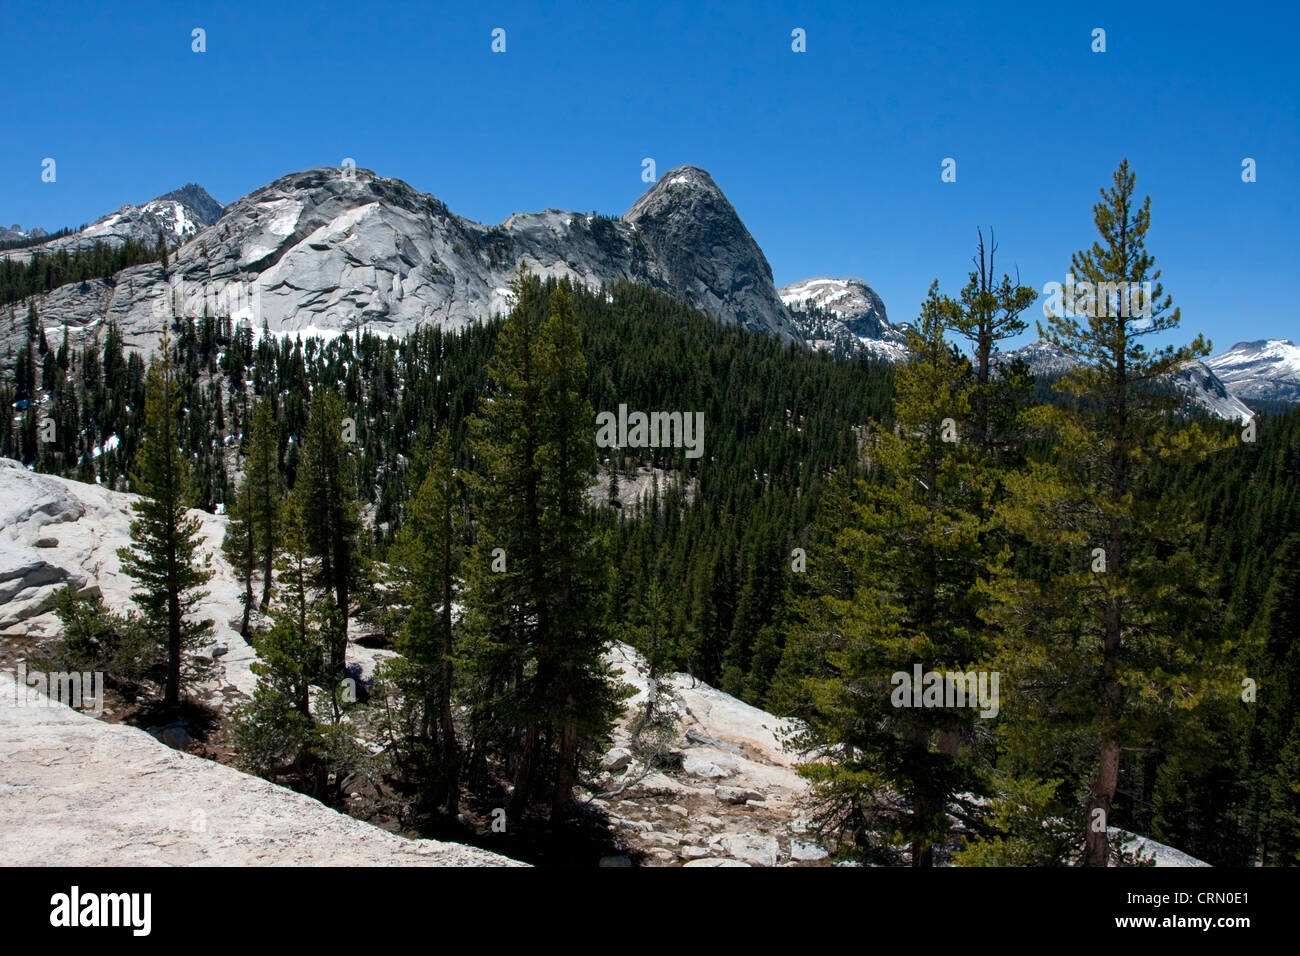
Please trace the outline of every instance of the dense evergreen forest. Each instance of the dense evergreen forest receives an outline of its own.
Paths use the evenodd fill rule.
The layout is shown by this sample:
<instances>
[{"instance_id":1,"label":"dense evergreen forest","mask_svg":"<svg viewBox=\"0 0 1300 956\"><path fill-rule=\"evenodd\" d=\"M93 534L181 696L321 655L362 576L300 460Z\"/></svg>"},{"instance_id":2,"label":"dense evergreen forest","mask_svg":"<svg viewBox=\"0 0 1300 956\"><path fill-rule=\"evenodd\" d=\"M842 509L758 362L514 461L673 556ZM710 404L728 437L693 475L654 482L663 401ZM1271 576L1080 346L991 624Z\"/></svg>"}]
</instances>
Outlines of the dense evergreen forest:
<instances>
[{"instance_id":1,"label":"dense evergreen forest","mask_svg":"<svg viewBox=\"0 0 1300 956\"><path fill-rule=\"evenodd\" d=\"M1154 376L1202 348L1146 353L1130 328L1054 323L1046 332L1088 365L1060 383L1035 383L1023 365L994 363L998 341L1021 332L1033 292L996 277L982 244L969 286L953 299L933 289L909 335L916 359L899 370L865 356L823 355L724 325L635 284L588 290L520 274L512 315L458 331L425 328L398 340L361 331L324 342L275 335L216 316L176 318L153 365L126 351L116 329L47 342L32 294L49 289L51 263L0 276L27 346L4 359L0 452L36 469L167 500L132 530L139 543L183 529L183 503L232 515L225 551L247 584L245 629L259 650L262 688L242 718L240 743L256 770L333 801L339 769L368 759L340 717L357 699L339 692L350 616L371 622L403 656L369 693L401 704L385 712L393 762L381 770L425 820L447 818L476 795L511 792L511 817L563 818L618 703L598 656L610 638L637 645L656 673L680 669L764 708L804 718L820 826L844 856L887 863L1104 863L1115 857L1106 826L1145 833L1217 865L1300 864L1300 409L1274 410L1245 441L1239 426L1176 413L1171 396L1129 388L1115 350ZM890 707L889 675L917 664L1004 674L1001 719ZM705 413L704 455L688 459L680 448L602 450L591 445L594 413L619 407ZM1127 205L1133 179L1122 165L1106 203L1132 219L1122 238L1099 214L1101 237L1142 263L1147 219ZM164 612L157 641L175 654L195 637ZM64 609L81 629L129 630L124 619ZM114 270L94 257L57 266L64 282ZM181 465L148 455L168 434L176 436ZM1106 261L1082 253L1076 272L1106 278ZM1176 309L1151 323L1151 333L1177 327ZM165 694L173 701L180 672L169 668ZM967 836L952 839L952 807Z\"/></svg>"}]
</instances>

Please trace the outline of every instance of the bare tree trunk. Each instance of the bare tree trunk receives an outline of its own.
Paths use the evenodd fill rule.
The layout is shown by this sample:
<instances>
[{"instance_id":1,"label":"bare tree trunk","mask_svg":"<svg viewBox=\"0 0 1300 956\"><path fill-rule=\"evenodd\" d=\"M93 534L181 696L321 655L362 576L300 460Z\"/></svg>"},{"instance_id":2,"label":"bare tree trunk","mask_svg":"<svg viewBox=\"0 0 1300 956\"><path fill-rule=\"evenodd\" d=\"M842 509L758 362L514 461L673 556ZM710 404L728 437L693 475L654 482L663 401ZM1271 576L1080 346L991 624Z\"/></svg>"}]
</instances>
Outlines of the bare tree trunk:
<instances>
[{"instance_id":1,"label":"bare tree trunk","mask_svg":"<svg viewBox=\"0 0 1300 956\"><path fill-rule=\"evenodd\" d=\"M179 702L180 670L181 660L181 615L176 586L172 585L168 601L168 659L164 703L168 707L176 707Z\"/></svg>"},{"instance_id":2,"label":"bare tree trunk","mask_svg":"<svg viewBox=\"0 0 1300 956\"><path fill-rule=\"evenodd\" d=\"M263 561L263 583L260 609L264 614L269 606L270 593L272 585L272 578L274 549L268 546Z\"/></svg>"},{"instance_id":3,"label":"bare tree trunk","mask_svg":"<svg viewBox=\"0 0 1300 956\"><path fill-rule=\"evenodd\" d=\"M1117 741L1105 740L1101 747L1099 769L1089 795L1087 814L1085 865L1104 867L1108 865L1109 847L1107 828L1118 778L1120 747ZM1097 809L1102 811L1101 815L1094 814Z\"/></svg>"},{"instance_id":4,"label":"bare tree trunk","mask_svg":"<svg viewBox=\"0 0 1300 956\"><path fill-rule=\"evenodd\" d=\"M532 777L539 739L539 726L536 720L530 720L526 725L523 745L515 778L514 789L509 810L509 818L515 820L521 817L529 801Z\"/></svg>"},{"instance_id":5,"label":"bare tree trunk","mask_svg":"<svg viewBox=\"0 0 1300 956\"><path fill-rule=\"evenodd\" d=\"M570 719L563 725L561 736L560 759L552 805L551 820L553 824L560 822L568 813L572 802L572 790L576 780L577 746L577 725ZM575 703L571 697L566 700L566 710L572 712Z\"/></svg>"}]
</instances>

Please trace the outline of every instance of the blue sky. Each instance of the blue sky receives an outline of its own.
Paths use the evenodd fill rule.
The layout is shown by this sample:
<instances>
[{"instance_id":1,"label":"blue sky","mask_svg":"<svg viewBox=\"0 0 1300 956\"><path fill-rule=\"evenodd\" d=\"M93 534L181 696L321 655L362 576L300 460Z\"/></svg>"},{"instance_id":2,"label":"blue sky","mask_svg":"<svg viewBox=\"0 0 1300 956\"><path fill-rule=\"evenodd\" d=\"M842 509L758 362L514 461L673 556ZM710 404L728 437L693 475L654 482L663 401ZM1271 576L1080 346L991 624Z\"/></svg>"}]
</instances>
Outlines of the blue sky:
<instances>
[{"instance_id":1,"label":"blue sky","mask_svg":"<svg viewBox=\"0 0 1300 956\"><path fill-rule=\"evenodd\" d=\"M1295 6L1192 3L977 4L753 3L555 4L276 3L11 4L4 15L6 148L0 153L0 221L55 228L88 222L126 202L141 202L193 180L226 203L286 173L349 158L436 195L458 214L486 222L549 207L622 214L642 192L641 160L653 156L660 174L684 162L710 170L766 253L779 285L815 275L861 276L880 293L893 320L913 319L932 278L953 294L964 282L979 225L996 229L1002 265L1036 288L1064 279L1072 252L1093 242L1091 207L1118 161L1127 155L1154 207L1149 243L1183 318L1184 339L1205 331L1219 351L1242 339L1300 336L1293 285L1300 263L1297 215L1300 92L1294 47L1300 19ZM941 160L957 159L957 183L940 182ZM44 157L57 159L57 182L40 182ZM807 53L791 52L791 29L806 30ZM1244 157L1256 159L1258 182L1240 181ZM207 53L190 51L194 27L206 29ZM506 54L489 50L495 27L506 29ZM1106 29L1107 52L1090 51L1095 27Z\"/></svg>"}]
</instances>

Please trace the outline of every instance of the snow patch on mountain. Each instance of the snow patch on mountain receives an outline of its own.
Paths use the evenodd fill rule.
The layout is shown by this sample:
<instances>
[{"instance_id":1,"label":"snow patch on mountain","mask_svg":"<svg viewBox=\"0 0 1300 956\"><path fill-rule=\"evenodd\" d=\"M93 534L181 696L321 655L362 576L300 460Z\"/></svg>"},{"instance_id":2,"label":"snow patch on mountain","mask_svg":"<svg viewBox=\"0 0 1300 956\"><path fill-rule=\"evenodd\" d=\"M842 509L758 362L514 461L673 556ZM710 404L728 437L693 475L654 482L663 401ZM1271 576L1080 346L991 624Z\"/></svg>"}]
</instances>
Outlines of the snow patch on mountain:
<instances>
[{"instance_id":1,"label":"snow patch on mountain","mask_svg":"<svg viewBox=\"0 0 1300 956\"><path fill-rule=\"evenodd\" d=\"M1219 355L1209 358L1206 363L1226 386L1231 393L1240 399L1261 401L1300 402L1300 347L1287 339L1268 339L1238 343Z\"/></svg>"},{"instance_id":2,"label":"snow patch on mountain","mask_svg":"<svg viewBox=\"0 0 1300 956\"><path fill-rule=\"evenodd\" d=\"M790 312L801 335L811 347L829 351L851 352L863 350L896 364L906 361L908 357L906 326L891 324L887 318L883 301L863 280L855 278L840 279L817 277L790 284L778 290L779 296Z\"/></svg>"}]
</instances>

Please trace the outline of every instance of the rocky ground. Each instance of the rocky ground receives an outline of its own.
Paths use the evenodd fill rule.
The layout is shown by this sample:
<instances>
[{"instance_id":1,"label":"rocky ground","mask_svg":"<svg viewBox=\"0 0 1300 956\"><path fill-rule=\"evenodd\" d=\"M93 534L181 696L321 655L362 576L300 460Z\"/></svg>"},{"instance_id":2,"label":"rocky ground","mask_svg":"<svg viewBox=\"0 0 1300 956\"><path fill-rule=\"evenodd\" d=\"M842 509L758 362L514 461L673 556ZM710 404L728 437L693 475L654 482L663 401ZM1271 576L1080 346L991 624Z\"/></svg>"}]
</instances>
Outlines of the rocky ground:
<instances>
[{"instance_id":1,"label":"rocky ground","mask_svg":"<svg viewBox=\"0 0 1300 956\"><path fill-rule=\"evenodd\" d=\"M16 706L16 683L10 674L0 670L0 859L7 865L119 866L124 865L332 865L385 865L497 866L518 864L499 855L453 843L403 838L335 811L310 798L223 765L166 747L141 729L101 721L63 706Z\"/></svg>"},{"instance_id":2,"label":"rocky ground","mask_svg":"<svg viewBox=\"0 0 1300 956\"><path fill-rule=\"evenodd\" d=\"M792 728L784 721L678 672L661 680L657 708L664 713L664 732L657 746L638 745L633 736L634 721L643 711L650 687L647 663L631 648L619 643L609 652L608 661L636 691L614 735L615 746L603 757L605 789L589 795L592 803L609 813L612 828L626 844L629 856L649 865L738 866L814 865L828 856L807 834L799 806L808 785L795 772L793 759L777 736ZM623 858L611 857L605 865L625 865ZM657 751L664 766L651 757Z\"/></svg>"}]
</instances>

